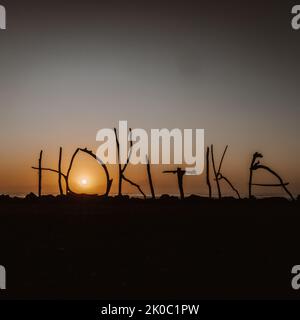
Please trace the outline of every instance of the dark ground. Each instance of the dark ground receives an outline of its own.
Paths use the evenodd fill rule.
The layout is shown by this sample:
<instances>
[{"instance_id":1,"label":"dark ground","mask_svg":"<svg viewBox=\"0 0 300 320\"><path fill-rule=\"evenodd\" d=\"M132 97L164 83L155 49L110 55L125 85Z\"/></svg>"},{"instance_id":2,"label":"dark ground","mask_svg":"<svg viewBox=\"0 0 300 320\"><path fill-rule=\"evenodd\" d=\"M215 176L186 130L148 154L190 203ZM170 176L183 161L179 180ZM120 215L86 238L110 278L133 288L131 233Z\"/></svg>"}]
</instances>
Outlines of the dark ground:
<instances>
[{"instance_id":1,"label":"dark ground","mask_svg":"<svg viewBox=\"0 0 300 320\"><path fill-rule=\"evenodd\" d=\"M86 199L76 200L53 198L15 200L0 198L0 263L7 268L7 291L0 291L0 298L113 298L117 299L146 298L182 298L300 298L300 292L291 289L291 269L293 265L300 264L300 200L293 203L283 199L255 200L226 200L189 199L182 201L171 199L154 201L109 199Z\"/></svg>"}]
</instances>

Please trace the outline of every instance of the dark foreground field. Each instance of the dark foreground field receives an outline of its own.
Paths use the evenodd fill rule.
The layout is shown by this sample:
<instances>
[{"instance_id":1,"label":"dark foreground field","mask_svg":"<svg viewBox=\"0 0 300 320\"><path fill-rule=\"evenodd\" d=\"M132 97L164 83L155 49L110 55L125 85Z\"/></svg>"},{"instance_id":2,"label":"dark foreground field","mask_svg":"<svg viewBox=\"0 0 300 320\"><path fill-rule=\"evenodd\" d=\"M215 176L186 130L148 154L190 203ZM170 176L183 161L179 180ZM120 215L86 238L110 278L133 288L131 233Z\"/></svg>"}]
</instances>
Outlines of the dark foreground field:
<instances>
[{"instance_id":1,"label":"dark foreground field","mask_svg":"<svg viewBox=\"0 0 300 320\"><path fill-rule=\"evenodd\" d=\"M300 201L292 203L282 199L260 200L253 201L189 199L182 201L169 199L156 201L83 199L79 200L45 198L28 200L12 200L1 198L0 203L0 263L6 267L7 275L7 290L0 292L0 298L156 298L300 298L300 292L291 289L291 269L293 265L300 264Z\"/></svg>"}]
</instances>

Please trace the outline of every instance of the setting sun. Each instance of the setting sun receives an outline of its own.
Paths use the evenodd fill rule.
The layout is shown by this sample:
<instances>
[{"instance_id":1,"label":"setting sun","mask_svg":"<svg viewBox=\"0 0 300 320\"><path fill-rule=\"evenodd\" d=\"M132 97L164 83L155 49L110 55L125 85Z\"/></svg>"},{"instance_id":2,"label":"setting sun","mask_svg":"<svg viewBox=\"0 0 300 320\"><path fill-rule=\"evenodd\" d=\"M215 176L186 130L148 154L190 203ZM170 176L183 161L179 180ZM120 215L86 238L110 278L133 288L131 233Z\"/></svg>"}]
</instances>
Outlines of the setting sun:
<instances>
[{"instance_id":1,"label":"setting sun","mask_svg":"<svg viewBox=\"0 0 300 320\"><path fill-rule=\"evenodd\" d=\"M82 178L84 179L81 179L80 183L82 186L86 186L88 184L88 180L86 178Z\"/></svg>"}]
</instances>

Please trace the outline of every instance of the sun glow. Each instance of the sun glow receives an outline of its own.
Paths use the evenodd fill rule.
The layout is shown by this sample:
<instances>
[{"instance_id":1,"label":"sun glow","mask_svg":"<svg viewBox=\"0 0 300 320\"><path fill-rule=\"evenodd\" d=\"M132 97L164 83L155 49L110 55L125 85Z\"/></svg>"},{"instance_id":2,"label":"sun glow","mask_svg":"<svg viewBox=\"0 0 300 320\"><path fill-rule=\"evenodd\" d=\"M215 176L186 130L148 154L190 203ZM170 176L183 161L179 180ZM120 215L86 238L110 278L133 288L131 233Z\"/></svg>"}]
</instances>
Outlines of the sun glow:
<instances>
[{"instance_id":1,"label":"sun glow","mask_svg":"<svg viewBox=\"0 0 300 320\"><path fill-rule=\"evenodd\" d=\"M83 186L87 186L88 184L88 180L85 178L84 178L80 180L80 184Z\"/></svg>"}]
</instances>

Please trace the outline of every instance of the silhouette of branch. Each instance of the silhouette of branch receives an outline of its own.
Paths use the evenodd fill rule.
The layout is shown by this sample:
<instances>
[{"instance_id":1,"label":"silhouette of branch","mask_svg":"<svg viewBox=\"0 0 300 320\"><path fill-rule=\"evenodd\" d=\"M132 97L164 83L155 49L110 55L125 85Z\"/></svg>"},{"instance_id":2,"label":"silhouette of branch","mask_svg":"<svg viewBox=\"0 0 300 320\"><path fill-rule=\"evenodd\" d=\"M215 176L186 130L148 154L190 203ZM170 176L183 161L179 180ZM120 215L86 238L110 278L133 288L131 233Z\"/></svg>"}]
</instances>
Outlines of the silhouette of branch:
<instances>
[{"instance_id":1,"label":"silhouette of branch","mask_svg":"<svg viewBox=\"0 0 300 320\"><path fill-rule=\"evenodd\" d=\"M151 167L148 156L146 156L147 166L147 173L150 187L151 193L153 199L156 199L153 183L151 173Z\"/></svg>"},{"instance_id":2,"label":"silhouette of branch","mask_svg":"<svg viewBox=\"0 0 300 320\"><path fill-rule=\"evenodd\" d=\"M280 187L284 185L280 184L261 184L253 183L252 186L258 186L273 187ZM285 186L289 185L289 183L284 183Z\"/></svg>"},{"instance_id":3,"label":"silhouette of branch","mask_svg":"<svg viewBox=\"0 0 300 320\"><path fill-rule=\"evenodd\" d=\"M119 141L117 133L117 129L115 127L114 130L115 136L117 148L118 160L119 177L118 186L118 195L121 196L122 196L122 167L120 161L120 150Z\"/></svg>"},{"instance_id":4,"label":"silhouette of branch","mask_svg":"<svg viewBox=\"0 0 300 320\"><path fill-rule=\"evenodd\" d=\"M217 173L218 175L220 173L222 165L226 152L228 148L228 144L225 148L223 153L221 159Z\"/></svg>"},{"instance_id":5,"label":"silhouette of branch","mask_svg":"<svg viewBox=\"0 0 300 320\"><path fill-rule=\"evenodd\" d=\"M63 195L62 181L61 180L62 175L61 170L62 154L62 147L60 147L59 157L58 170L59 172L58 173L59 177L58 180L60 195Z\"/></svg>"},{"instance_id":6,"label":"silhouette of branch","mask_svg":"<svg viewBox=\"0 0 300 320\"><path fill-rule=\"evenodd\" d=\"M282 179L275 171L268 167L264 165L260 164L259 165L259 161L258 163L254 163L253 168L253 170L263 169L269 172L273 175L279 180L280 184L286 192L290 197L293 200L295 200L293 196L290 191L286 188L287 183L284 183Z\"/></svg>"},{"instance_id":7,"label":"silhouette of branch","mask_svg":"<svg viewBox=\"0 0 300 320\"><path fill-rule=\"evenodd\" d=\"M41 193L41 172L44 171L48 171L52 172L57 173L59 178L58 181L59 186L60 194L63 195L63 190L61 182L61 177L64 177L67 185L67 176L62 173L61 170L62 149L60 146L59 161L58 166L58 170L53 169L49 168L44 168L41 166L42 156L42 152L41 150L39 162L39 167L32 167L32 169L37 170L39 170L39 196Z\"/></svg>"},{"instance_id":8,"label":"silhouette of branch","mask_svg":"<svg viewBox=\"0 0 300 320\"><path fill-rule=\"evenodd\" d=\"M133 129L129 128L130 140L130 145L128 155L127 160L123 167L121 171L123 172L121 173L124 173L129 163L131 157L133 144L132 137L132 130Z\"/></svg>"},{"instance_id":9,"label":"silhouette of branch","mask_svg":"<svg viewBox=\"0 0 300 320\"><path fill-rule=\"evenodd\" d=\"M53 172L59 174L59 171L55 169L47 168L43 168L42 166L41 170L44 171L48 171ZM35 170L39 170L39 167L30 167ZM67 179L67 176L65 174L61 173L62 176L66 179Z\"/></svg>"},{"instance_id":10,"label":"silhouette of branch","mask_svg":"<svg viewBox=\"0 0 300 320\"><path fill-rule=\"evenodd\" d=\"M38 189L38 196L41 197L42 189L42 169L41 171L42 165L42 160L43 152L41 149L39 159L39 169L38 176L39 174Z\"/></svg>"},{"instance_id":11,"label":"silhouette of branch","mask_svg":"<svg viewBox=\"0 0 300 320\"><path fill-rule=\"evenodd\" d=\"M217 184L219 198L221 198L221 190L219 181L222 180L224 180L231 188L237 195L240 200L240 195L238 191L233 185L229 179L221 174L221 170L225 155L227 151L228 147L228 145L227 144L224 150L219 164L218 171L216 171L215 161L214 160L213 145L211 145L212 159L214 172L215 176L215 180Z\"/></svg>"},{"instance_id":12,"label":"silhouette of branch","mask_svg":"<svg viewBox=\"0 0 300 320\"><path fill-rule=\"evenodd\" d=\"M206 158L206 181L209 191L209 198L213 197L212 196L212 190L210 180L210 169L209 165L210 167L209 161L210 151L209 147L207 147Z\"/></svg>"},{"instance_id":13,"label":"silhouette of branch","mask_svg":"<svg viewBox=\"0 0 300 320\"><path fill-rule=\"evenodd\" d=\"M260 160L256 160L264 157L261 153L255 152L252 158L250 169L249 186L249 198L253 197L252 196L252 187L253 185L258 186L271 186L269 187L281 186L289 196L293 201L295 199L294 198L290 191L287 188L288 183L283 182L282 178L273 170L267 166L260 164ZM254 184L252 183L253 177L253 171L258 169L262 169L266 171L267 171L273 175L278 179L280 183L278 184Z\"/></svg>"},{"instance_id":14,"label":"silhouette of branch","mask_svg":"<svg viewBox=\"0 0 300 320\"><path fill-rule=\"evenodd\" d=\"M255 161L258 159L263 157L261 153L255 152L253 155L249 170L250 171L249 178L248 188L249 198L250 200L252 197L252 188L253 172L253 168L255 164L259 164L259 161Z\"/></svg>"},{"instance_id":15,"label":"silhouette of branch","mask_svg":"<svg viewBox=\"0 0 300 320\"><path fill-rule=\"evenodd\" d=\"M218 195L219 199L221 199L222 195L221 196L221 192L218 176L218 172L217 172L215 163L214 156L213 145L211 145L211 153L213 168L214 173L215 177L215 180L217 185Z\"/></svg>"},{"instance_id":16,"label":"silhouette of branch","mask_svg":"<svg viewBox=\"0 0 300 320\"><path fill-rule=\"evenodd\" d=\"M146 200L146 196L145 194L140 187L140 186L132 181L125 177L125 175L123 175L122 178L123 179L132 185L137 188L144 197Z\"/></svg>"},{"instance_id":17,"label":"silhouette of branch","mask_svg":"<svg viewBox=\"0 0 300 320\"><path fill-rule=\"evenodd\" d=\"M130 148L127 156L127 160L122 169L122 165L120 162L120 146L118 137L117 130L118 129L114 128L115 137L116 141L118 157L119 178L118 187L118 196L122 196L122 181L124 180L126 181L137 188L144 197L145 199L146 197L146 196L139 185L135 183L131 180L126 177L125 177L124 173L129 163L132 152L132 148L133 144L131 137L132 134L132 130L133 129L129 128L130 136Z\"/></svg>"},{"instance_id":18,"label":"silhouette of branch","mask_svg":"<svg viewBox=\"0 0 300 320\"><path fill-rule=\"evenodd\" d=\"M59 171L54 169L48 168L30 167L35 170L47 171L52 172L59 174ZM65 174L61 173L61 176L64 177L64 178L67 185L67 176Z\"/></svg>"},{"instance_id":19,"label":"silhouette of branch","mask_svg":"<svg viewBox=\"0 0 300 320\"><path fill-rule=\"evenodd\" d=\"M69 179L70 173L72 169L75 158L80 150L81 149L77 148L74 153L71 159L67 173L67 180L66 178L67 186L67 194L71 193L72 194L77 194L73 192L70 187L69 183Z\"/></svg>"},{"instance_id":20,"label":"silhouette of branch","mask_svg":"<svg viewBox=\"0 0 300 320\"><path fill-rule=\"evenodd\" d=\"M184 197L183 180L183 178L184 174L185 176L186 171L181 169L182 168L177 168L177 170L166 170L162 172L164 173L168 173L177 174L178 185L180 193L180 197L183 201Z\"/></svg>"},{"instance_id":21,"label":"silhouette of branch","mask_svg":"<svg viewBox=\"0 0 300 320\"><path fill-rule=\"evenodd\" d=\"M222 180L222 179L226 181L227 183L237 195L239 199L241 199L240 195L238 191L233 185L228 178L227 178L220 173L218 175L218 179L221 180Z\"/></svg>"}]
</instances>

